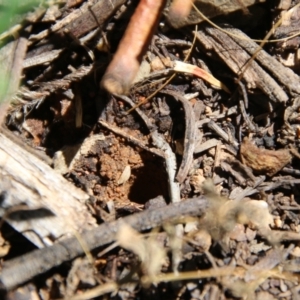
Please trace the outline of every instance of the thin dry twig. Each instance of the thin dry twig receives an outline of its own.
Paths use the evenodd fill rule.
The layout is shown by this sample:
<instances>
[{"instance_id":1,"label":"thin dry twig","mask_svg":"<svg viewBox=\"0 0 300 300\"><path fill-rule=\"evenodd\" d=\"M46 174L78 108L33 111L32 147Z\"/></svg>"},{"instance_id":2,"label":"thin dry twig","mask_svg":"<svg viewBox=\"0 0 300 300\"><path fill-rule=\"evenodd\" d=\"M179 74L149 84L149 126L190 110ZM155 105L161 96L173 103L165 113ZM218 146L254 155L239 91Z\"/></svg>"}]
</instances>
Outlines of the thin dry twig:
<instances>
[{"instance_id":1,"label":"thin dry twig","mask_svg":"<svg viewBox=\"0 0 300 300\"><path fill-rule=\"evenodd\" d=\"M172 96L175 100L180 101L184 109L185 115L185 126L184 147L184 151L181 164L176 177L179 183L183 182L187 176L192 164L193 160L193 155L195 146L196 124L195 119L195 115L191 105L180 93L174 91L168 90L163 90L162 93Z\"/></svg>"},{"instance_id":2,"label":"thin dry twig","mask_svg":"<svg viewBox=\"0 0 300 300\"><path fill-rule=\"evenodd\" d=\"M120 128L108 123L105 121L101 119L98 122L104 127L118 135L122 136L135 145L152 153L163 158L165 157L163 152L161 150L153 148L148 147L147 145L138 139L132 136L125 132L121 129Z\"/></svg>"},{"instance_id":3,"label":"thin dry twig","mask_svg":"<svg viewBox=\"0 0 300 300\"><path fill-rule=\"evenodd\" d=\"M176 181L175 183L176 165L176 157L168 143L164 140L163 136L156 131L155 130L152 134L152 138L154 145L164 152L165 155L166 169L168 175L169 185L169 190L171 201L171 202L175 203L180 201L180 190L179 185Z\"/></svg>"}]
</instances>

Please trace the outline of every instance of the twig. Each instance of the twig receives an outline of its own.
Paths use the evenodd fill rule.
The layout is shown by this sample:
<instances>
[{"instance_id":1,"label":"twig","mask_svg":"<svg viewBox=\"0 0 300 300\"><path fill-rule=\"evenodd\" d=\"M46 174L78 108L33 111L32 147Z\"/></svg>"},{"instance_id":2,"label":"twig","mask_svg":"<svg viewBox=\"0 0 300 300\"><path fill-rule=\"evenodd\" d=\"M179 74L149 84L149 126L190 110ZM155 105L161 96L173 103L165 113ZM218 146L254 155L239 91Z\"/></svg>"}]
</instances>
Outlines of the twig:
<instances>
[{"instance_id":1,"label":"twig","mask_svg":"<svg viewBox=\"0 0 300 300\"><path fill-rule=\"evenodd\" d=\"M215 156L213 169L215 173L216 168L219 167L221 158L221 149L222 145L220 141L219 144L218 142L215 148Z\"/></svg>"},{"instance_id":2,"label":"twig","mask_svg":"<svg viewBox=\"0 0 300 300\"><path fill-rule=\"evenodd\" d=\"M171 204L165 207L161 207L158 209L149 210L119 219L110 223L105 223L92 230L84 231L81 235L86 244L90 250L94 250L102 246L109 244L115 240L115 236L120 227L125 223L138 231L148 230L152 228L160 226L164 223L177 220L178 221L182 220L182 217L191 216L203 216L207 205L207 198L201 197L199 198L190 199L177 203ZM76 238L70 238L53 246L39 250L34 251L17 258L11 260L4 263L0 276L0 286L1 290L6 291L10 290L21 284L26 282L34 277L43 273L61 264L66 261L69 261L83 254L83 250L80 244Z\"/></svg>"},{"instance_id":3,"label":"twig","mask_svg":"<svg viewBox=\"0 0 300 300\"><path fill-rule=\"evenodd\" d=\"M176 166L176 157L168 143L164 140L163 136L156 131L152 133L152 139L154 144L165 153L165 157L166 169L168 175L169 187L169 192L172 203L180 202L180 190L179 183L175 182ZM184 230L182 224L176 224L175 228L169 229L170 246L172 250L172 264L174 272L177 272L179 264L181 260L182 254L182 239Z\"/></svg>"},{"instance_id":4,"label":"twig","mask_svg":"<svg viewBox=\"0 0 300 300\"><path fill-rule=\"evenodd\" d=\"M255 132L257 131L255 126L251 120L250 119L246 112L245 105L243 101L241 99L239 102L240 110L246 124L251 132Z\"/></svg>"},{"instance_id":5,"label":"twig","mask_svg":"<svg viewBox=\"0 0 300 300\"><path fill-rule=\"evenodd\" d=\"M82 120L83 111L82 108L82 100L79 89L78 89L76 85L74 89L76 90L74 100L75 104L75 124L76 128L81 128L83 123Z\"/></svg>"},{"instance_id":6,"label":"twig","mask_svg":"<svg viewBox=\"0 0 300 300\"><path fill-rule=\"evenodd\" d=\"M154 123L153 125L152 123L148 117L141 109L137 108L135 109L138 114L144 122L147 127L150 133L155 127ZM135 103L128 97L124 95L116 95L116 97L121 99L131 106L132 107L136 106L135 105Z\"/></svg>"},{"instance_id":7,"label":"twig","mask_svg":"<svg viewBox=\"0 0 300 300\"><path fill-rule=\"evenodd\" d=\"M151 40L153 33L157 26L163 7L165 6L166 0L140 0L136 10L133 15L116 52L101 81L101 86L109 92L113 94L127 94L139 69L140 63L145 52Z\"/></svg>"},{"instance_id":8,"label":"twig","mask_svg":"<svg viewBox=\"0 0 300 300\"><path fill-rule=\"evenodd\" d=\"M179 183L182 183L185 179L189 171L193 161L193 156L195 145L196 125L194 112L190 104L182 95L177 92L168 90L164 90L160 92L171 96L178 101L180 101L184 109L185 115L185 127L184 146L184 150L181 164L176 177Z\"/></svg>"},{"instance_id":9,"label":"twig","mask_svg":"<svg viewBox=\"0 0 300 300\"><path fill-rule=\"evenodd\" d=\"M137 146L154 154L163 158L165 158L165 156L163 152L159 150L154 148L150 148L144 143L140 140L130 135L119 128L101 119L98 122L104 127L118 135L119 135L125 138L130 142Z\"/></svg>"},{"instance_id":10,"label":"twig","mask_svg":"<svg viewBox=\"0 0 300 300\"><path fill-rule=\"evenodd\" d=\"M196 154L198 154L207 150L211 148L216 147L219 142L220 141L214 138L213 138L209 140L196 146L194 152Z\"/></svg>"},{"instance_id":11,"label":"twig","mask_svg":"<svg viewBox=\"0 0 300 300\"><path fill-rule=\"evenodd\" d=\"M240 88L242 92L244 104L246 109L248 109L249 102L248 97L246 90L246 88L244 84L240 81L237 82L240 87Z\"/></svg>"},{"instance_id":12,"label":"twig","mask_svg":"<svg viewBox=\"0 0 300 300\"><path fill-rule=\"evenodd\" d=\"M285 166L282 170L284 173L295 176L299 176L300 174L300 170L288 168L286 167Z\"/></svg>"},{"instance_id":13,"label":"twig","mask_svg":"<svg viewBox=\"0 0 300 300\"><path fill-rule=\"evenodd\" d=\"M221 128L215 122L211 120L212 121L209 121L207 125L210 129L214 130L217 134L227 142L230 143L230 139L227 133ZM238 148L238 142L234 140L233 143L232 143L235 148Z\"/></svg>"},{"instance_id":14,"label":"twig","mask_svg":"<svg viewBox=\"0 0 300 300\"><path fill-rule=\"evenodd\" d=\"M241 186L244 186L246 181L246 179L239 173L232 168L227 162L223 161L222 161L221 165L222 169L228 172L230 172L233 177L238 181Z\"/></svg>"},{"instance_id":15,"label":"twig","mask_svg":"<svg viewBox=\"0 0 300 300\"><path fill-rule=\"evenodd\" d=\"M163 136L156 131L155 130L152 134L152 136L153 144L156 146L165 153L166 170L168 175L169 183L169 192L171 200L172 203L179 202L180 200L180 190L179 185L176 181L175 183L176 165L176 157L168 143L164 140Z\"/></svg>"}]
</instances>

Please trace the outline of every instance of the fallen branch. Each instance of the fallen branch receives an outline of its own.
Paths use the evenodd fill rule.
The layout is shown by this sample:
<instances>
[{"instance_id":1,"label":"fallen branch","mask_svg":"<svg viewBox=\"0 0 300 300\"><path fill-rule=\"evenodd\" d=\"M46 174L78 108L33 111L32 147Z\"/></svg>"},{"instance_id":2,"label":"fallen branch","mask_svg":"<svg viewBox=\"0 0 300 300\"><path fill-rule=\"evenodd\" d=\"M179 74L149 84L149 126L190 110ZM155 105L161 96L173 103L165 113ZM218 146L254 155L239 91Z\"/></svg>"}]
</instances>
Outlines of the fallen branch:
<instances>
[{"instance_id":1,"label":"fallen branch","mask_svg":"<svg viewBox=\"0 0 300 300\"><path fill-rule=\"evenodd\" d=\"M100 247L108 244L114 241L119 228L125 223L138 231L148 230L155 227L158 227L167 222L174 221L179 222L184 217L188 216L199 217L203 215L207 206L206 198L201 197L190 199L177 203L171 204L167 206L149 210L122 218L110 223L104 223L95 229L84 231L80 236L90 250L94 250ZM83 254L84 253L80 242L74 237L65 240L50 247L33 251L20 257L8 261L3 264L0 276L0 289L3 291L8 291L28 281L34 277L43 273L67 261L69 261Z\"/></svg>"}]
</instances>

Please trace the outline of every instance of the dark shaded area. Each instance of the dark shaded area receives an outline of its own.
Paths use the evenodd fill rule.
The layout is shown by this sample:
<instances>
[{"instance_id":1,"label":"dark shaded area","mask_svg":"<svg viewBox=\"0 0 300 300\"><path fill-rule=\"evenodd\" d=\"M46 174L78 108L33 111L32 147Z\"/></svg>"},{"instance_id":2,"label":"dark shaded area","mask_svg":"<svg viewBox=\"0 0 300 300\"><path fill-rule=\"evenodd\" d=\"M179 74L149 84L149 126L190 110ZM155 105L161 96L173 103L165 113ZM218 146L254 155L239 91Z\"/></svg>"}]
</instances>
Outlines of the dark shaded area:
<instances>
[{"instance_id":1,"label":"dark shaded area","mask_svg":"<svg viewBox=\"0 0 300 300\"><path fill-rule=\"evenodd\" d=\"M144 167L132 170L132 174L135 178L135 179L130 189L128 196L130 200L138 203L143 204L150 199L154 198L161 195L166 199L168 199L168 190L167 181L168 183L167 175L165 171L164 164L163 160L143 151L142 156Z\"/></svg>"}]
</instances>

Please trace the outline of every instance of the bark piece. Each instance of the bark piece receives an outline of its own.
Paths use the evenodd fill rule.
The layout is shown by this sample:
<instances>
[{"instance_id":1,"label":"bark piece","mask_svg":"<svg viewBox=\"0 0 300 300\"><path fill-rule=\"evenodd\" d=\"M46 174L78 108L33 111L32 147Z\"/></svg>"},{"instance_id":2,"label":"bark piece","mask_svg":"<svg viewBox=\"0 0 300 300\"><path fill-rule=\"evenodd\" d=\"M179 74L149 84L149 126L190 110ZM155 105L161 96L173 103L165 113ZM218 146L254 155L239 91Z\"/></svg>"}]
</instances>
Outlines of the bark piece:
<instances>
[{"instance_id":1,"label":"bark piece","mask_svg":"<svg viewBox=\"0 0 300 300\"><path fill-rule=\"evenodd\" d=\"M288 91L291 95L295 96L300 94L300 87L299 83L300 79L298 75L291 70L291 69L284 66L274 57L270 56L265 50L261 49L256 56L256 60L282 84ZM239 44L244 49L252 56L257 50L259 46L246 35L238 29L231 28L227 28L227 30L237 36L232 37L238 45ZM241 38L236 37L241 35Z\"/></svg>"},{"instance_id":2,"label":"bark piece","mask_svg":"<svg viewBox=\"0 0 300 300\"><path fill-rule=\"evenodd\" d=\"M204 47L209 50L214 50L219 57L223 60L234 73L239 74L247 62L250 60L251 56L230 37L225 33L208 25L205 29L197 32L197 38ZM259 88L274 102L286 102L289 98L285 92L278 84L265 70L260 67L256 61L252 61L243 74L243 78L247 83L248 87L252 89Z\"/></svg>"},{"instance_id":3,"label":"bark piece","mask_svg":"<svg viewBox=\"0 0 300 300\"><path fill-rule=\"evenodd\" d=\"M11 42L5 46L0 50L0 59L1 69L3 76L9 80L7 91L7 97L11 96L12 94L16 92L19 86L19 82L21 77L21 73L23 68L23 62L27 48L27 39L21 37L17 40Z\"/></svg>"},{"instance_id":4,"label":"bark piece","mask_svg":"<svg viewBox=\"0 0 300 300\"><path fill-rule=\"evenodd\" d=\"M57 240L63 237L66 237L75 231L81 232L82 230L94 227L96 223L87 210L85 203L89 198L87 194L72 185L42 161L13 142L0 132L0 189L1 193L0 214L2 217L6 214L6 221L19 232L23 234L33 243L38 247L43 247L46 245L51 245Z\"/></svg>"},{"instance_id":5,"label":"bark piece","mask_svg":"<svg viewBox=\"0 0 300 300\"><path fill-rule=\"evenodd\" d=\"M64 50L65 49L59 49L55 50L56 49L49 51L42 53L42 54L27 58L25 60L23 64L23 67L26 68L33 67L38 65L42 65L48 63L50 63L58 57Z\"/></svg>"},{"instance_id":6,"label":"bark piece","mask_svg":"<svg viewBox=\"0 0 300 300\"><path fill-rule=\"evenodd\" d=\"M108 20L116 11L121 5L125 3L125 0L112 0L108 1L94 1L95 4L90 7L84 4L84 12L82 12L82 8L79 7L80 15L71 22L65 27L71 34L77 38L104 24L104 22Z\"/></svg>"},{"instance_id":7,"label":"bark piece","mask_svg":"<svg viewBox=\"0 0 300 300\"><path fill-rule=\"evenodd\" d=\"M125 3L125 0L115 0L103 1L89 0L80 7L69 14L64 18L52 26L51 29L47 29L35 35L34 34L29 37L30 42L32 43L45 38L50 34L57 31L62 30L66 30L75 37L77 38L89 32L93 29L100 26L113 15L113 14L121 5Z\"/></svg>"},{"instance_id":8,"label":"bark piece","mask_svg":"<svg viewBox=\"0 0 300 300\"><path fill-rule=\"evenodd\" d=\"M52 93L57 91L58 90L66 90L70 88L71 83L75 81L79 81L85 76L92 70L92 65L88 65L90 66L82 66L73 72L67 75L60 79L56 79L51 81L43 82L39 83L39 82L34 83L34 87L39 87L38 92L42 93L46 92L50 92Z\"/></svg>"},{"instance_id":9,"label":"bark piece","mask_svg":"<svg viewBox=\"0 0 300 300\"><path fill-rule=\"evenodd\" d=\"M2 83L0 89L0 124L3 122L7 109L9 106L8 104L12 96L16 93L19 86L20 81L23 68L23 63L25 55L27 48L27 39L23 38L20 38L16 40L9 43L0 50L0 65L1 71L0 80Z\"/></svg>"}]
</instances>

